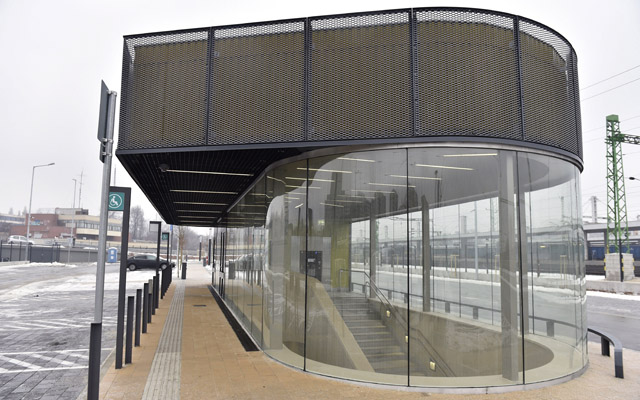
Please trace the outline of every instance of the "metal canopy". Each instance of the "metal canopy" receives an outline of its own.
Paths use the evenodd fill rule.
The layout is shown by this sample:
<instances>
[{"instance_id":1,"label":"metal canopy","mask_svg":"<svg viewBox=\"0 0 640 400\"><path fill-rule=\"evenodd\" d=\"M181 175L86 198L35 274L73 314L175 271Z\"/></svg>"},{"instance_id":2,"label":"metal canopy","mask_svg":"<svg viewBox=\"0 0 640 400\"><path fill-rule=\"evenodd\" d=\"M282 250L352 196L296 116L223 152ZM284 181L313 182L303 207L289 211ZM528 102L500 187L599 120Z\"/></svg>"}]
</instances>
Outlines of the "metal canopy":
<instances>
[{"instance_id":1,"label":"metal canopy","mask_svg":"<svg viewBox=\"0 0 640 400\"><path fill-rule=\"evenodd\" d=\"M195 151L183 148L177 151L135 152L118 151L116 156L154 206L165 222L174 225L213 227L216 221L233 202L254 180L267 166L280 159L301 154L297 148L283 149L257 149L216 151L216 149ZM225 175L183 172L175 171L188 171L232 173L245 175Z\"/></svg>"}]
</instances>

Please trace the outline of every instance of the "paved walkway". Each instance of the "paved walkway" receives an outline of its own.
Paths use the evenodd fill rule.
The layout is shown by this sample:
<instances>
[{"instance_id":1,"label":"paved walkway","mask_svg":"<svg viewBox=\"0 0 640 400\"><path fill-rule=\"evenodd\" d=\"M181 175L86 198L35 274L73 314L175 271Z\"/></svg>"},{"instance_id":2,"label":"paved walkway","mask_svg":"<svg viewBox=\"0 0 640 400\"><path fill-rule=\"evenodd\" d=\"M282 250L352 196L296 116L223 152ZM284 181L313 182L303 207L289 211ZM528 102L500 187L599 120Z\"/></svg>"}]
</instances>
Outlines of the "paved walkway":
<instances>
[{"instance_id":1,"label":"paved walkway","mask_svg":"<svg viewBox=\"0 0 640 400\"><path fill-rule=\"evenodd\" d=\"M566 383L540 389L493 395L457 395L431 394L414 390L381 388L348 383L318 376L285 366L271 359L261 352L246 352L208 290L210 275L203 267L191 264L188 270L188 280L175 280L156 312L147 334L142 335L140 347L134 348L132 363L117 371L112 364L101 381L100 391L102 399L139 399L143 398L190 399L358 399L408 399L428 397L435 399L557 399L562 400L609 399L640 399L640 353L625 349L624 356L625 380L613 377L613 359L599 355L599 344L589 343L590 367L582 376Z\"/></svg>"}]
</instances>

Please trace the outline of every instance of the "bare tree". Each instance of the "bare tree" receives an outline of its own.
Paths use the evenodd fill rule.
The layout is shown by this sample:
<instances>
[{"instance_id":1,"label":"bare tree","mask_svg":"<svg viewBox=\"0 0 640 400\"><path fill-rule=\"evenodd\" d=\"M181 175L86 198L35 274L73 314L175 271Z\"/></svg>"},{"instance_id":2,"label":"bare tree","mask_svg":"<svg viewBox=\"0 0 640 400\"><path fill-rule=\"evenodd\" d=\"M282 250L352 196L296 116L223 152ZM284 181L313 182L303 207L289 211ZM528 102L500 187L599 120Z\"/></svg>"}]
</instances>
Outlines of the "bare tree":
<instances>
[{"instance_id":1,"label":"bare tree","mask_svg":"<svg viewBox=\"0 0 640 400\"><path fill-rule=\"evenodd\" d=\"M130 213L130 227L129 232L133 240L135 240L143 238L145 234L146 221L144 217L144 212L141 206L138 205L131 208Z\"/></svg>"}]
</instances>

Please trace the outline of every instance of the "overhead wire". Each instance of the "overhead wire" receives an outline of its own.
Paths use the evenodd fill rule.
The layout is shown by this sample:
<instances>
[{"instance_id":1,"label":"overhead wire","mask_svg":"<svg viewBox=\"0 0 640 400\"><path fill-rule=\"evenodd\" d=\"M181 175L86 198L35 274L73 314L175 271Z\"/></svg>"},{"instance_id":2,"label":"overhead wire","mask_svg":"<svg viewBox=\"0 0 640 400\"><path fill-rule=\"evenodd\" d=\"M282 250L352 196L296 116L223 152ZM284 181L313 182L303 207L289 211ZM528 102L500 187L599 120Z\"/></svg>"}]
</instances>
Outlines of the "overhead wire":
<instances>
[{"instance_id":1,"label":"overhead wire","mask_svg":"<svg viewBox=\"0 0 640 400\"><path fill-rule=\"evenodd\" d=\"M640 80L640 78L635 78L637 79L632 80L620 85L609 89L580 100L582 102L593 98L609 92L622 87Z\"/></svg>"},{"instance_id":2,"label":"overhead wire","mask_svg":"<svg viewBox=\"0 0 640 400\"><path fill-rule=\"evenodd\" d=\"M631 68L616 74L585 87L580 89L581 91L592 87L609 80L626 73L635 69L640 68L640 64Z\"/></svg>"}]
</instances>

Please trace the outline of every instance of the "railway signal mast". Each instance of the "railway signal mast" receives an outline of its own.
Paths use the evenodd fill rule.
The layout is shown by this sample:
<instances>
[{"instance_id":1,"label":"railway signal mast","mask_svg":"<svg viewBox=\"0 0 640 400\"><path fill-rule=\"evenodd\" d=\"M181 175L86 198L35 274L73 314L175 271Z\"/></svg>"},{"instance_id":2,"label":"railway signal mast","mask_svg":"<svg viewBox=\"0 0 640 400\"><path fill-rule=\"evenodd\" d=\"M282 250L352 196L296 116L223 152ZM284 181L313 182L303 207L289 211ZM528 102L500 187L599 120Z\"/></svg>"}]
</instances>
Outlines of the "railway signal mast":
<instances>
[{"instance_id":1,"label":"railway signal mast","mask_svg":"<svg viewBox=\"0 0 640 400\"><path fill-rule=\"evenodd\" d=\"M622 143L640 144L640 136L626 135L620 132L618 115L610 115L606 117L606 124L607 134L605 140L607 151L607 232L605 239L605 249L608 254L610 246L614 246L615 250L620 256L620 265L623 266L623 247L627 253L630 251L629 242L626 200L622 155ZM624 281L624 273L622 267L620 270L620 280Z\"/></svg>"}]
</instances>

